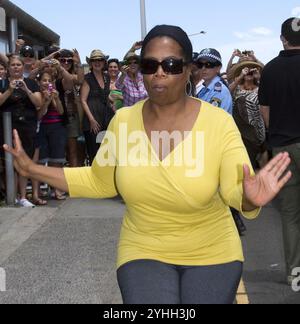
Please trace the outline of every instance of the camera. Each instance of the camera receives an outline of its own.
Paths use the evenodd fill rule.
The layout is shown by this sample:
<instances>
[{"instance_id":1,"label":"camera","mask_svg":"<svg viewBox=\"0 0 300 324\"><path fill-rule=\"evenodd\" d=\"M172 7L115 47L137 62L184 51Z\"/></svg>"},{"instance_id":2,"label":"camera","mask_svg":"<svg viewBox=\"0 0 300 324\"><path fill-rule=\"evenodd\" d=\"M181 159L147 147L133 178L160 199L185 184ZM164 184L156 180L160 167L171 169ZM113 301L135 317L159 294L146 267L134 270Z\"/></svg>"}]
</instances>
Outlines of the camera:
<instances>
[{"instance_id":1,"label":"camera","mask_svg":"<svg viewBox=\"0 0 300 324\"><path fill-rule=\"evenodd\" d=\"M241 53L246 56L250 56L252 53L252 51L246 50Z\"/></svg>"},{"instance_id":2,"label":"camera","mask_svg":"<svg viewBox=\"0 0 300 324\"><path fill-rule=\"evenodd\" d=\"M53 92L54 88L52 84L50 83L48 86L48 90L51 94Z\"/></svg>"},{"instance_id":3,"label":"camera","mask_svg":"<svg viewBox=\"0 0 300 324\"><path fill-rule=\"evenodd\" d=\"M125 61L121 61L120 64L121 66L125 66L128 65L128 61L124 60Z\"/></svg>"},{"instance_id":4,"label":"camera","mask_svg":"<svg viewBox=\"0 0 300 324\"><path fill-rule=\"evenodd\" d=\"M44 62L49 65L53 65L55 61L50 59L51 60L45 60Z\"/></svg>"},{"instance_id":5,"label":"camera","mask_svg":"<svg viewBox=\"0 0 300 324\"><path fill-rule=\"evenodd\" d=\"M21 81L15 81L16 90L17 89L24 87L23 86L23 82Z\"/></svg>"}]
</instances>

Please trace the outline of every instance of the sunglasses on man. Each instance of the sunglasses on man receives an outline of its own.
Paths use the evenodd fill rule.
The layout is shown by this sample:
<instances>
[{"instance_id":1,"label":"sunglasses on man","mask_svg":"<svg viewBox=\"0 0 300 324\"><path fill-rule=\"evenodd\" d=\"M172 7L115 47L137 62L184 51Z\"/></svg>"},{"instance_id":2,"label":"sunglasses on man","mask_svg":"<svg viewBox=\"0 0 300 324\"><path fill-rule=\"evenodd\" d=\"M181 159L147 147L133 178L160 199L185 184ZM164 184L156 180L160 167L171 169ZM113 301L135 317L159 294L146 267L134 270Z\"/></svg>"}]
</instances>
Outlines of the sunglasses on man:
<instances>
[{"instance_id":1,"label":"sunglasses on man","mask_svg":"<svg viewBox=\"0 0 300 324\"><path fill-rule=\"evenodd\" d=\"M25 52L23 55L24 58L34 58L34 54L29 52Z\"/></svg>"},{"instance_id":2,"label":"sunglasses on man","mask_svg":"<svg viewBox=\"0 0 300 324\"><path fill-rule=\"evenodd\" d=\"M207 69L212 69L221 65L209 62L197 62L197 67L200 69L206 68Z\"/></svg>"},{"instance_id":3,"label":"sunglasses on man","mask_svg":"<svg viewBox=\"0 0 300 324\"><path fill-rule=\"evenodd\" d=\"M160 66L161 66L163 70L166 74L173 75L183 74L183 69L188 63L184 62L183 59L179 59L169 58L160 62L156 60L152 59L142 59L141 62L141 73L145 75L148 75L155 74Z\"/></svg>"}]
</instances>

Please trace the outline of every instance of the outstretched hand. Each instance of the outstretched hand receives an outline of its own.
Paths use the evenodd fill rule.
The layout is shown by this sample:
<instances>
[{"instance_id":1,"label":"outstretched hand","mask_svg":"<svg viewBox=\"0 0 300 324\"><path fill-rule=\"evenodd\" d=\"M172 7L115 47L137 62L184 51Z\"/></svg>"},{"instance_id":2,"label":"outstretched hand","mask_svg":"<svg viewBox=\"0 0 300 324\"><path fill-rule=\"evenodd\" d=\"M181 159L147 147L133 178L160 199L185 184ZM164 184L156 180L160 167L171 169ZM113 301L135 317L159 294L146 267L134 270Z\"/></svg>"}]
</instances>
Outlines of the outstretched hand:
<instances>
[{"instance_id":1,"label":"outstretched hand","mask_svg":"<svg viewBox=\"0 0 300 324\"><path fill-rule=\"evenodd\" d=\"M290 179L292 177L292 173L289 170L286 174L286 171L291 162L291 160L288 153L281 153L273 159L255 176L251 176L249 167L246 165L244 165L244 179L243 183L244 193L244 198L250 203L254 206L260 207L264 206L274 199L280 191Z\"/></svg>"},{"instance_id":2,"label":"outstretched hand","mask_svg":"<svg viewBox=\"0 0 300 324\"><path fill-rule=\"evenodd\" d=\"M22 176L28 178L30 177L30 166L34 164L34 163L28 156L25 152L22 146L22 144L17 131L15 129L13 132L14 146L14 148L10 147L9 146L5 144L3 147L5 151L13 155L14 159L14 165L18 173Z\"/></svg>"}]
</instances>

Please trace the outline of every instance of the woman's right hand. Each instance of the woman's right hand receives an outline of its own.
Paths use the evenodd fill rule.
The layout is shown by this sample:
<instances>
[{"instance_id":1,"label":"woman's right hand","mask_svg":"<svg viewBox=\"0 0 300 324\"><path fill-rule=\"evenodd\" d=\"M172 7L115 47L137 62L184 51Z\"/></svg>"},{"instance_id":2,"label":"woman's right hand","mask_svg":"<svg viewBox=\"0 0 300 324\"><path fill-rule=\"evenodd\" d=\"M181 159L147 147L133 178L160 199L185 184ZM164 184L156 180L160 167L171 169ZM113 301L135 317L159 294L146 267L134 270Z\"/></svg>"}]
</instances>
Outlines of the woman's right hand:
<instances>
[{"instance_id":1,"label":"woman's right hand","mask_svg":"<svg viewBox=\"0 0 300 324\"><path fill-rule=\"evenodd\" d=\"M13 92L16 88L16 81L14 80L15 81L11 81L9 84L9 88L10 92Z\"/></svg>"},{"instance_id":2,"label":"woman's right hand","mask_svg":"<svg viewBox=\"0 0 300 324\"><path fill-rule=\"evenodd\" d=\"M248 68L244 68L241 73L240 77L241 79L248 75L248 74L250 71L250 69Z\"/></svg>"},{"instance_id":3,"label":"woman's right hand","mask_svg":"<svg viewBox=\"0 0 300 324\"><path fill-rule=\"evenodd\" d=\"M101 129L101 128L98 122L94 119L90 120L90 127L91 133L95 133L93 134L98 135L100 133Z\"/></svg>"},{"instance_id":4,"label":"woman's right hand","mask_svg":"<svg viewBox=\"0 0 300 324\"><path fill-rule=\"evenodd\" d=\"M10 147L9 146L5 144L3 147L5 151L13 155L14 159L14 165L18 173L22 176L26 178L30 178L30 169L33 164L34 166L34 163L28 156L25 152L22 146L22 144L17 131L15 129L13 132L14 146L14 148Z\"/></svg>"}]
</instances>

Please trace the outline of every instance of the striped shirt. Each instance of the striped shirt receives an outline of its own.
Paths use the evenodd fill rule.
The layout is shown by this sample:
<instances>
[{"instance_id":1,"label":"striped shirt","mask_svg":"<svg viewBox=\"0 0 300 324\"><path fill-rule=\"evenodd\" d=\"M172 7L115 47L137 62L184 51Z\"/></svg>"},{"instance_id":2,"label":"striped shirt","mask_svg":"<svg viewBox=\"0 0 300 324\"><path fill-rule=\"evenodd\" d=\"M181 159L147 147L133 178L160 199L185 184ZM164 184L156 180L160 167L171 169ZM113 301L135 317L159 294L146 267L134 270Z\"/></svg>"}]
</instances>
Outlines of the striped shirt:
<instances>
[{"instance_id":1,"label":"striped shirt","mask_svg":"<svg viewBox=\"0 0 300 324\"><path fill-rule=\"evenodd\" d=\"M131 79L128 75L125 78L123 83L120 82L120 78L118 79L116 83L116 87L117 89L122 91L123 92L124 102L124 107L128 107L132 106L138 102L147 98L148 98L148 94L145 88L144 82L143 81L143 77L141 73L138 73L137 77L135 81Z\"/></svg>"},{"instance_id":2,"label":"striped shirt","mask_svg":"<svg viewBox=\"0 0 300 324\"><path fill-rule=\"evenodd\" d=\"M57 110L53 105L52 102L49 106L48 111L44 117L42 118L41 123L42 124L51 124L62 123L63 121L63 115L59 114Z\"/></svg>"}]
</instances>

